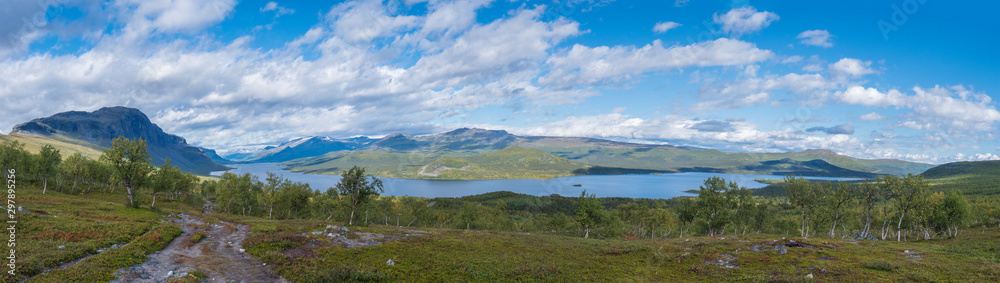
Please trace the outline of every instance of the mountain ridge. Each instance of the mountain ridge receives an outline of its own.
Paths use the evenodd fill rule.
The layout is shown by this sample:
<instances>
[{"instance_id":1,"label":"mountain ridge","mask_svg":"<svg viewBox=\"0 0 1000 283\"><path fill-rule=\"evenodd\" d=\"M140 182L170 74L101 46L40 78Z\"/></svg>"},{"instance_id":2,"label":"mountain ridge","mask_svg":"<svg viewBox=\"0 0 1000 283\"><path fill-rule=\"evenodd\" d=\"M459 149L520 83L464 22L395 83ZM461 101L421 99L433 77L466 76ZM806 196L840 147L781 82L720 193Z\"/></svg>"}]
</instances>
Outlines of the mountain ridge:
<instances>
[{"instance_id":1,"label":"mountain ridge","mask_svg":"<svg viewBox=\"0 0 1000 283\"><path fill-rule=\"evenodd\" d=\"M701 149L660 144L640 144L592 138L572 137L516 136L505 131L468 128L462 128L438 134L413 136L403 134L390 134L356 150L335 150L322 155L283 161L286 168L294 171L318 174L336 174L354 162L375 168L377 173L384 177L423 178L439 178L433 174L419 174L423 168L442 168L443 172L464 173L447 175L459 176L463 179L495 178L498 174L474 169L487 167L472 164L465 170L454 170L463 167L444 166L438 163L462 164L469 156L478 156L512 147L540 150L554 156L587 165L567 173L541 174L537 176L608 174L636 174L686 172L710 172L748 174L786 174L812 176L868 178L879 175L902 175L922 172L933 165L896 160L861 159L840 155L825 149L809 149L797 152L765 153L725 152L713 149ZM467 172L485 172L479 177ZM487 159L478 161L488 163Z\"/></svg>"},{"instance_id":2,"label":"mountain ridge","mask_svg":"<svg viewBox=\"0 0 1000 283\"><path fill-rule=\"evenodd\" d=\"M77 140L104 148L110 147L114 138L121 136L132 139L141 138L146 141L152 165L162 165L167 157L171 160L171 164L186 172L205 175L212 171L224 170L228 168L215 162L200 148L188 144L185 138L164 132L159 126L151 122L147 116L138 109L119 106L114 107L104 107L93 112L73 111L58 113L48 117L38 118L16 125L11 132L12 136L20 135L54 137L59 137Z\"/></svg>"}]
</instances>

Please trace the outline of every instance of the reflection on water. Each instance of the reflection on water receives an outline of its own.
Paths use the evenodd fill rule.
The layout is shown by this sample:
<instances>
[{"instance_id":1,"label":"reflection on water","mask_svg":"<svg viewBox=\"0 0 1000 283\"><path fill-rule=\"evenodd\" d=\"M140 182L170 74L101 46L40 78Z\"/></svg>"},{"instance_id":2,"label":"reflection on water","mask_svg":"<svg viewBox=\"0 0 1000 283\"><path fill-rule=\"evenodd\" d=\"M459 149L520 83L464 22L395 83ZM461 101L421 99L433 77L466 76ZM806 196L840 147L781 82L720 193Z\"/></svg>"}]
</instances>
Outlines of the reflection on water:
<instances>
[{"instance_id":1,"label":"reflection on water","mask_svg":"<svg viewBox=\"0 0 1000 283\"><path fill-rule=\"evenodd\" d=\"M753 180L757 178L781 179L785 176L767 175L754 175L707 173L679 173L658 175L595 175L566 177L547 180L523 179L452 181L446 180L424 180L383 178L384 190L383 195L397 196L446 197L458 197L498 191L508 191L539 196L555 194L566 196L579 196L582 190L586 189L589 194L595 194L599 197L668 198L691 194L684 191L697 190L710 176L717 176L749 188L760 188L767 185ZM322 191L334 186L341 178L337 175L315 175L287 171L271 163L228 165L236 168L228 171L237 174L249 173L263 180L268 172L277 173L292 181L308 183L312 188ZM811 179L832 180L855 180L852 178L807 177ZM221 176L222 171L211 173L215 176Z\"/></svg>"}]
</instances>

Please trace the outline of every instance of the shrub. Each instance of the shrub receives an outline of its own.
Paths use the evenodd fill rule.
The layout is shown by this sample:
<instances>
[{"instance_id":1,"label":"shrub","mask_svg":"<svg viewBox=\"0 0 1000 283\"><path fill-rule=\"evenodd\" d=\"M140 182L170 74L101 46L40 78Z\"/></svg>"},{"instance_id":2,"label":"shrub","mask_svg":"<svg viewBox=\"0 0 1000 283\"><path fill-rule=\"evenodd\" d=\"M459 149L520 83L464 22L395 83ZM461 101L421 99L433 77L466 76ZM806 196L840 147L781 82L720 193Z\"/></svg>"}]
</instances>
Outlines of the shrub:
<instances>
[{"instance_id":1,"label":"shrub","mask_svg":"<svg viewBox=\"0 0 1000 283\"><path fill-rule=\"evenodd\" d=\"M886 261L869 261L871 262L867 262L863 263L863 266L868 269L884 271L888 272L892 272L899 268L898 267L898 266Z\"/></svg>"}]
</instances>

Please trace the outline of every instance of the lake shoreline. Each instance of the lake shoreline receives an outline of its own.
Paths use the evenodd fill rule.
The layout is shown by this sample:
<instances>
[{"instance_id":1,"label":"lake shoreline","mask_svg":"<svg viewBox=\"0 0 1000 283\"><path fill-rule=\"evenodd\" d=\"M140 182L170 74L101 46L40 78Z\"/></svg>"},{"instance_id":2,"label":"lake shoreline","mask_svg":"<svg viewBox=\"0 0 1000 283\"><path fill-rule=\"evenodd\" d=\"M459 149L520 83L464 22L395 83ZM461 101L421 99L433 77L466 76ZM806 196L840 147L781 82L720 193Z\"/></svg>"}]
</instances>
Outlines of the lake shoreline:
<instances>
[{"instance_id":1,"label":"lake shoreline","mask_svg":"<svg viewBox=\"0 0 1000 283\"><path fill-rule=\"evenodd\" d=\"M578 196L584 190L599 197L614 197L656 199L668 199L680 196L693 196L692 190L697 190L708 177L720 177L752 189L767 187L767 185L754 180L782 178L785 176L692 172L683 173L661 174L591 175L582 175L545 179L442 180L438 179L418 179L382 178L385 187L382 195L393 196L446 197L460 197L500 191L506 191L537 196L557 195L566 196ZM230 172L238 174L249 173L260 179L266 178L266 172L277 173L292 181L307 183L315 190L325 191L340 181L340 175L322 175L288 171L276 163L252 163L248 164L230 165L237 168L226 171L212 172L213 176L220 176L222 172ZM812 177L817 179L840 180L851 178L838 178Z\"/></svg>"}]
</instances>

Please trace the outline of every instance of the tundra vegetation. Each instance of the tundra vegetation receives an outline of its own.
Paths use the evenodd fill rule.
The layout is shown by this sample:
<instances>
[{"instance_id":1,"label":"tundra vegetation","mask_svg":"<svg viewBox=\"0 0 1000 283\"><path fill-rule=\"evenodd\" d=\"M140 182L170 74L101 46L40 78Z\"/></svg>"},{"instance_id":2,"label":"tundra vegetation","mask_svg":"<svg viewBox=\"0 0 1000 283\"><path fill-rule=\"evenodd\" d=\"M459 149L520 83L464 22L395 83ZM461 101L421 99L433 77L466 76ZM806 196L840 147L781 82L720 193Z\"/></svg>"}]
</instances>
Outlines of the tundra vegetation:
<instances>
[{"instance_id":1,"label":"tundra vegetation","mask_svg":"<svg viewBox=\"0 0 1000 283\"><path fill-rule=\"evenodd\" d=\"M1000 276L1000 189L982 183L994 180L976 175L981 169L957 172L972 177L958 178L941 171L932 179L924 175L882 176L859 182L814 182L792 175L764 189L750 190L720 178L708 178L695 195L670 199L599 198L585 193L578 197L538 196L499 192L455 198L396 197L379 195L380 182L358 167L347 171L344 183L323 192L272 174L262 181L251 175L226 173L214 180L183 173L169 163L152 167L142 141L121 138L97 160L76 153L63 158L57 147L33 153L17 142L0 142L0 167L17 169L19 212L17 275L2 274L3 282L35 281L48 282L72 280L99 281L112 280L114 271L144 261L145 255L162 248L181 232L178 227L162 221L163 215L181 212L199 215L207 200L215 204L215 217L251 225L252 233L243 243L248 253L293 282L311 282L386 280L415 281L471 280L480 281L543 280L562 281L632 279L643 281L802 280L808 274L821 281L996 281ZM328 225L348 224L353 233L378 233L402 239L375 246L351 249L335 244L323 233Z\"/></svg>"}]
</instances>

